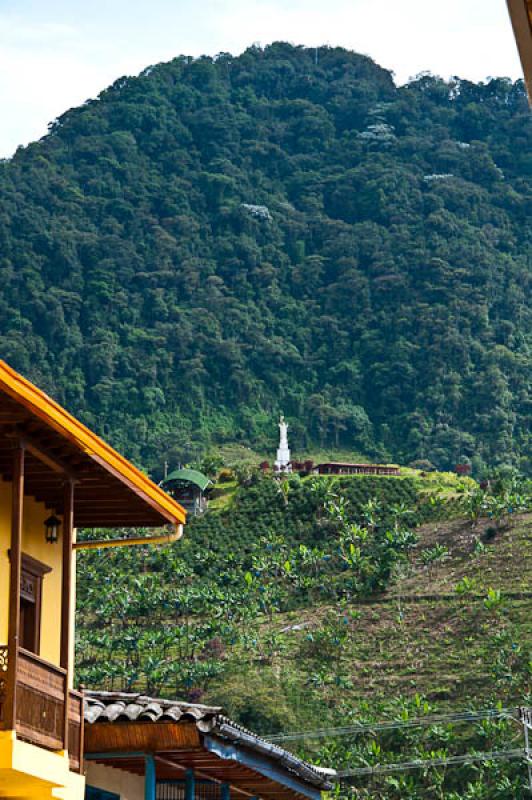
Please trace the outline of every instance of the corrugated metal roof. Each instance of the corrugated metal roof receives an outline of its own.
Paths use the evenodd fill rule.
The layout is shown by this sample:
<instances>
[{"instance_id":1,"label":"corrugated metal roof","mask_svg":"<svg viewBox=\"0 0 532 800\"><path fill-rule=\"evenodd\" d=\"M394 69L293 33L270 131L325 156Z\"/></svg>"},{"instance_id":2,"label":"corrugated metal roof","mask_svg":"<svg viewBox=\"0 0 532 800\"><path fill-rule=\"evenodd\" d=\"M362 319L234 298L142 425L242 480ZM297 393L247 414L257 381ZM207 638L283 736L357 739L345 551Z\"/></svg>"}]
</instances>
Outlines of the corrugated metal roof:
<instances>
[{"instance_id":1,"label":"corrugated metal roof","mask_svg":"<svg viewBox=\"0 0 532 800\"><path fill-rule=\"evenodd\" d=\"M182 481L192 483L198 487L203 492L211 484L211 480L200 471L186 468L173 470L162 483L163 487L176 481Z\"/></svg>"},{"instance_id":2,"label":"corrugated metal roof","mask_svg":"<svg viewBox=\"0 0 532 800\"><path fill-rule=\"evenodd\" d=\"M187 702L152 698L139 694L91 691L85 691L85 721L90 725L102 722L120 723L135 722L194 722L201 733L221 739L265 757L297 776L301 780L322 791L330 789L330 771L324 771L300 759L281 747L266 740L223 715L221 707L186 703Z\"/></svg>"}]
</instances>

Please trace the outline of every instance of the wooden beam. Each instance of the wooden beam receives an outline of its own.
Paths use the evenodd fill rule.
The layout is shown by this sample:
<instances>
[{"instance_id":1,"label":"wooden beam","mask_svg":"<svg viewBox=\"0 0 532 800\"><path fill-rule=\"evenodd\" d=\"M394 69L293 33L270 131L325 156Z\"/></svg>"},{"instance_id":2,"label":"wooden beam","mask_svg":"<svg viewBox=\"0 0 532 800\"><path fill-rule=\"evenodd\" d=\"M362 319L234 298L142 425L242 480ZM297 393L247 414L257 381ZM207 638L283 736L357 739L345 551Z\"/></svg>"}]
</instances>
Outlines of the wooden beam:
<instances>
[{"instance_id":1,"label":"wooden beam","mask_svg":"<svg viewBox=\"0 0 532 800\"><path fill-rule=\"evenodd\" d=\"M80 527L80 520L86 520L86 524L93 525L99 527L101 523L95 521L104 519L110 523L124 522L124 526L128 527L161 527L167 523L155 514L151 515L147 509L145 512L139 511L129 511L124 503L121 509L117 509L116 511L100 512L96 504L91 514L87 509L76 514L76 526Z\"/></svg>"},{"instance_id":2,"label":"wooden beam","mask_svg":"<svg viewBox=\"0 0 532 800\"><path fill-rule=\"evenodd\" d=\"M50 455L42 449L42 447L28 440L27 437L24 437L24 442L28 451L43 463L52 469L53 471L63 475L65 474L69 475L71 473L71 469L70 465L63 463L55 456Z\"/></svg>"},{"instance_id":3,"label":"wooden beam","mask_svg":"<svg viewBox=\"0 0 532 800\"><path fill-rule=\"evenodd\" d=\"M48 492L44 495L30 488L27 489L27 494L33 496L37 502L42 503L46 506L46 508L62 514L62 503L61 490L59 486L58 491L54 494Z\"/></svg>"},{"instance_id":4,"label":"wooden beam","mask_svg":"<svg viewBox=\"0 0 532 800\"><path fill-rule=\"evenodd\" d=\"M96 529L109 527L110 528L127 528L131 529L144 528L161 528L161 522L145 516L141 517L133 517L125 511L122 515L98 514L96 512L92 515L76 515L75 520L75 527L82 528Z\"/></svg>"},{"instance_id":5,"label":"wooden beam","mask_svg":"<svg viewBox=\"0 0 532 800\"><path fill-rule=\"evenodd\" d=\"M26 480L42 481L40 480L47 481L52 477L52 482L60 480L62 476L55 472L51 473L49 468L41 462L33 461L33 463L26 463Z\"/></svg>"},{"instance_id":6,"label":"wooden beam","mask_svg":"<svg viewBox=\"0 0 532 800\"><path fill-rule=\"evenodd\" d=\"M102 501L125 501L129 506L133 503L138 502L127 491L113 490L106 490L104 486L100 489L91 487L87 488L83 482L78 485L77 500L82 503L91 503L96 504ZM146 507L139 502L138 504L144 508Z\"/></svg>"},{"instance_id":7,"label":"wooden beam","mask_svg":"<svg viewBox=\"0 0 532 800\"><path fill-rule=\"evenodd\" d=\"M25 454L23 446L19 443L14 455L12 491L12 501L10 565L9 608L8 648L8 663L7 686L4 719L4 725L9 730L15 730L17 717L16 698L16 693L20 629L20 602L21 580L22 546L23 511L24 493L24 458Z\"/></svg>"},{"instance_id":8,"label":"wooden beam","mask_svg":"<svg viewBox=\"0 0 532 800\"><path fill-rule=\"evenodd\" d=\"M69 740L69 711L68 694L71 683L70 637L72 582L73 540L74 520L74 484L73 480L67 480L64 487L64 503L62 533L62 581L61 614L60 665L66 671L65 680L64 729L64 750L68 752Z\"/></svg>"},{"instance_id":9,"label":"wooden beam","mask_svg":"<svg viewBox=\"0 0 532 800\"><path fill-rule=\"evenodd\" d=\"M57 480L52 481L50 480L43 480L36 477L28 477L26 484L29 491L36 492L43 491L48 492L55 491L59 491L60 495L62 494L63 481L65 476L57 475Z\"/></svg>"},{"instance_id":10,"label":"wooden beam","mask_svg":"<svg viewBox=\"0 0 532 800\"><path fill-rule=\"evenodd\" d=\"M15 425L24 422L28 418L26 413L14 411L0 411L0 426L9 425Z\"/></svg>"},{"instance_id":11,"label":"wooden beam","mask_svg":"<svg viewBox=\"0 0 532 800\"><path fill-rule=\"evenodd\" d=\"M75 522L76 528L161 528L163 524L159 519L142 515L137 515L125 512L118 514L111 514L99 513L96 508L93 514L86 513L82 514L76 514Z\"/></svg>"},{"instance_id":12,"label":"wooden beam","mask_svg":"<svg viewBox=\"0 0 532 800\"><path fill-rule=\"evenodd\" d=\"M134 482L121 473L108 462L106 462L102 457L95 453L91 453L90 457L98 464L114 477L121 481L124 484L139 498L146 504L150 505L154 509L155 513L166 519L168 522L176 524L180 521L178 516L165 508L154 498L150 496ZM162 490L158 490L163 494ZM167 495L167 500L170 500Z\"/></svg>"},{"instance_id":13,"label":"wooden beam","mask_svg":"<svg viewBox=\"0 0 532 800\"><path fill-rule=\"evenodd\" d=\"M116 528L123 528L135 530L139 528L146 529L160 529L162 526L162 522L153 517L149 517L145 515L134 516L125 509L119 513L100 511L96 509L91 513L87 512L80 513L76 512L75 517L75 528L88 528L93 529L109 527Z\"/></svg>"},{"instance_id":14,"label":"wooden beam","mask_svg":"<svg viewBox=\"0 0 532 800\"><path fill-rule=\"evenodd\" d=\"M71 475L72 471L72 466L66 462L63 461L52 452L38 439L37 439L22 428L18 428L8 435L13 438L17 438L22 441L26 450L36 458L47 466L53 471L62 475Z\"/></svg>"},{"instance_id":15,"label":"wooden beam","mask_svg":"<svg viewBox=\"0 0 532 800\"><path fill-rule=\"evenodd\" d=\"M126 497L130 499L131 495L126 488L114 482L111 486L100 478L95 476L90 478L85 478L80 482L79 489L83 494L83 499L101 499L104 495L108 497Z\"/></svg>"},{"instance_id":16,"label":"wooden beam","mask_svg":"<svg viewBox=\"0 0 532 800\"><path fill-rule=\"evenodd\" d=\"M194 722L179 723L173 722L166 722L162 724L155 722L129 722L123 723L100 722L87 725L86 736L86 751L90 758L96 759L98 755L105 754L106 761L111 759L114 754L123 761L134 754L147 753L155 753L159 751L179 751L183 748L200 747L200 735Z\"/></svg>"},{"instance_id":17,"label":"wooden beam","mask_svg":"<svg viewBox=\"0 0 532 800\"><path fill-rule=\"evenodd\" d=\"M76 511L93 511L96 509L101 511L105 510L120 511L124 508L126 498L122 497L107 499L103 501L89 500L79 497L76 500ZM127 506L130 507L136 508L137 512L147 516L152 515L142 505L141 503L136 503L133 501Z\"/></svg>"},{"instance_id":18,"label":"wooden beam","mask_svg":"<svg viewBox=\"0 0 532 800\"><path fill-rule=\"evenodd\" d=\"M32 492L52 491L58 488L61 490L65 473L61 475L57 474L57 480L50 479L46 479L35 476L33 478L29 477L27 482Z\"/></svg>"}]
</instances>

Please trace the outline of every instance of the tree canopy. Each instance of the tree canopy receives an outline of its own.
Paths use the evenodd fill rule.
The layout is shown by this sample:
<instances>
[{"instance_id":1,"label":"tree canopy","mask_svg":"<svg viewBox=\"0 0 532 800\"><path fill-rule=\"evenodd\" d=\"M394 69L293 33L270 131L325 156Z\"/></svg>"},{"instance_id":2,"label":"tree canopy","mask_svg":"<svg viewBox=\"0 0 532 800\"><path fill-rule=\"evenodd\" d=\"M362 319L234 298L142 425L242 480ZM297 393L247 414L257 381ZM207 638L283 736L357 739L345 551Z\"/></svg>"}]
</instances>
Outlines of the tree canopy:
<instances>
[{"instance_id":1,"label":"tree canopy","mask_svg":"<svg viewBox=\"0 0 532 800\"><path fill-rule=\"evenodd\" d=\"M467 458L478 465L508 462L530 467L530 241L532 126L522 83L496 78L480 84L424 74L398 88L389 73L364 56L338 48L309 49L278 42L266 48L251 47L240 56L182 57L118 80L98 97L54 120L49 135L0 164L0 353L135 459L157 471L168 455L187 460L216 442L239 441L260 447L275 441L274 419L282 408L291 425L292 445L302 450L311 442L356 448L375 458L428 459L442 469Z\"/></svg>"}]
</instances>

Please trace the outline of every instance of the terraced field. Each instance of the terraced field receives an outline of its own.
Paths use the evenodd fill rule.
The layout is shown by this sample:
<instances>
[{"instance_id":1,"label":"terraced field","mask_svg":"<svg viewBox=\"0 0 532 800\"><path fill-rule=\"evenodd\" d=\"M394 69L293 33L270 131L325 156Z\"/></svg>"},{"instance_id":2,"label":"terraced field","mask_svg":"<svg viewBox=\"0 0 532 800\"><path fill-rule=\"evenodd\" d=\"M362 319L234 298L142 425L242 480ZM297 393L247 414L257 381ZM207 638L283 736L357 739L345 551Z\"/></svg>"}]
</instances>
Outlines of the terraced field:
<instances>
[{"instance_id":1,"label":"terraced field","mask_svg":"<svg viewBox=\"0 0 532 800\"><path fill-rule=\"evenodd\" d=\"M285 674L286 704L302 707L301 691L308 700L311 693L320 705L320 715L335 719L340 708L362 708L366 702L381 704L398 695L412 698L419 694L445 708L461 709L499 702L509 706L525 702L532 689L532 515L522 516L514 528L479 547L485 522L474 528L463 520L425 525L418 529L419 543L384 595L349 604L292 611L276 619L276 632L283 632L284 645L269 663L255 664L262 677L251 681L255 691L262 680L268 684L274 675ZM436 544L444 545L450 554L427 567L422 556ZM209 690L210 700L220 695L220 686ZM231 704L230 692L223 690L223 699ZM269 634L266 621L261 634ZM244 670L249 680L251 664ZM338 648L333 645L339 629Z\"/></svg>"}]
</instances>

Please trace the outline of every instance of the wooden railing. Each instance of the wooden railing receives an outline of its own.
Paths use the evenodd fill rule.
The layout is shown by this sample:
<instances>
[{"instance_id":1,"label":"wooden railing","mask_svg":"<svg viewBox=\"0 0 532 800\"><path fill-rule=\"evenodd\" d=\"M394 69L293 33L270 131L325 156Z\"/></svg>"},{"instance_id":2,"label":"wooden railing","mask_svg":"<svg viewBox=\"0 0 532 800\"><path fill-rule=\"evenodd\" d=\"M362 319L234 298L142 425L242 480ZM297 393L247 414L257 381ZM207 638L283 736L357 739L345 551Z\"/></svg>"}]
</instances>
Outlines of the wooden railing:
<instances>
[{"instance_id":1,"label":"wooden railing","mask_svg":"<svg viewBox=\"0 0 532 800\"><path fill-rule=\"evenodd\" d=\"M71 769L76 772L83 772L84 730L83 703L83 695L79 692L69 690L69 696L68 719L69 728L68 749Z\"/></svg>"},{"instance_id":2,"label":"wooden railing","mask_svg":"<svg viewBox=\"0 0 532 800\"><path fill-rule=\"evenodd\" d=\"M7 685L8 655L8 650L6 645L0 645L0 731L3 727L4 715L6 697Z\"/></svg>"},{"instance_id":3,"label":"wooden railing","mask_svg":"<svg viewBox=\"0 0 532 800\"><path fill-rule=\"evenodd\" d=\"M66 671L48 663L31 653L21 649L19 653L16 695L17 722L16 729L21 738L51 750L62 750L64 743L64 708L66 684Z\"/></svg>"},{"instance_id":4,"label":"wooden railing","mask_svg":"<svg viewBox=\"0 0 532 800\"><path fill-rule=\"evenodd\" d=\"M65 750L65 698L68 698L68 747L71 769L78 771L82 770L83 727L83 702L81 693L68 690L66 671L42 659L29 651L19 649L16 682L16 732L21 739L50 750L56 751ZM7 666L8 658L7 647L0 645L0 728L5 727L4 711L7 692Z\"/></svg>"}]
</instances>

